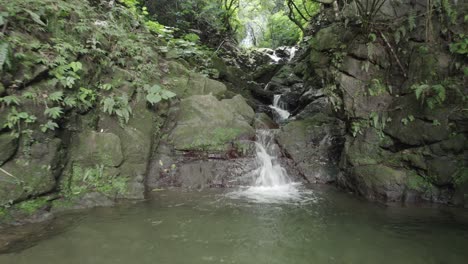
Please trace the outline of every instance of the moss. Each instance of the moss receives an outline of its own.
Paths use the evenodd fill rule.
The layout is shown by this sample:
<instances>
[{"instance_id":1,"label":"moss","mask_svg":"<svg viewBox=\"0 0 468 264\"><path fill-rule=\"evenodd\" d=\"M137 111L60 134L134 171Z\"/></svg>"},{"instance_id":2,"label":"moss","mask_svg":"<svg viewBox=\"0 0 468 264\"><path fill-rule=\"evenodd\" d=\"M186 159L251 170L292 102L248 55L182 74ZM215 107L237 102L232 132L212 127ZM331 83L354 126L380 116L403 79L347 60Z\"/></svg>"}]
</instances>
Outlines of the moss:
<instances>
[{"instance_id":1,"label":"moss","mask_svg":"<svg viewBox=\"0 0 468 264\"><path fill-rule=\"evenodd\" d=\"M36 212L41 209L49 203L50 202L46 199L48 198L37 198L33 200L27 200L29 201L22 202L14 206L17 209L27 214L32 214Z\"/></svg>"},{"instance_id":2,"label":"moss","mask_svg":"<svg viewBox=\"0 0 468 264\"><path fill-rule=\"evenodd\" d=\"M72 169L72 175L70 185L65 189L64 193L66 197L79 196L91 192L98 192L108 196L123 195L127 192L128 188L127 178L119 176L113 168L107 168L103 165L97 165L94 167L83 167L75 164Z\"/></svg>"},{"instance_id":3,"label":"moss","mask_svg":"<svg viewBox=\"0 0 468 264\"><path fill-rule=\"evenodd\" d=\"M226 144L233 142L242 132L242 130L233 128L215 128L214 130L207 133L207 135L203 135L196 138L194 140L191 144L184 147L185 149L189 149L205 151L222 151L226 150Z\"/></svg>"},{"instance_id":4,"label":"moss","mask_svg":"<svg viewBox=\"0 0 468 264\"><path fill-rule=\"evenodd\" d=\"M462 167L458 169L458 170L455 174L453 178L454 178L454 181L455 185L459 187L464 185L468 183L468 168L466 167Z\"/></svg>"}]
</instances>

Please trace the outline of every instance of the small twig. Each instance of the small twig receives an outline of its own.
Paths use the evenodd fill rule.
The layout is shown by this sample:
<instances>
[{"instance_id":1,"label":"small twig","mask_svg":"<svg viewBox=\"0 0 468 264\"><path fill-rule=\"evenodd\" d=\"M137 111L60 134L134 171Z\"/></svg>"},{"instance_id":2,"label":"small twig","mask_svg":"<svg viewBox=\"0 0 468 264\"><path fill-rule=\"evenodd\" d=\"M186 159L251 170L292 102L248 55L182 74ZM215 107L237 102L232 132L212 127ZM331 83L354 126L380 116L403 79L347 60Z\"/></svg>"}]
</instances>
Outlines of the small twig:
<instances>
[{"instance_id":1,"label":"small twig","mask_svg":"<svg viewBox=\"0 0 468 264\"><path fill-rule=\"evenodd\" d=\"M10 173L5 170L1 168L0 167L0 171L7 175L8 176L13 178L19 182L21 182L19 178L16 177Z\"/></svg>"},{"instance_id":2,"label":"small twig","mask_svg":"<svg viewBox=\"0 0 468 264\"><path fill-rule=\"evenodd\" d=\"M222 46L226 41L227 40L223 40L216 50L213 54L214 57L214 53L215 54L219 51Z\"/></svg>"},{"instance_id":3,"label":"small twig","mask_svg":"<svg viewBox=\"0 0 468 264\"><path fill-rule=\"evenodd\" d=\"M382 32L379 32L382 38L386 44L389 48L391 52L396 60L399 66L403 73L403 75L405 78L407 77L406 72L401 63L396 53L393 48L390 44L385 36Z\"/></svg>"}]
</instances>

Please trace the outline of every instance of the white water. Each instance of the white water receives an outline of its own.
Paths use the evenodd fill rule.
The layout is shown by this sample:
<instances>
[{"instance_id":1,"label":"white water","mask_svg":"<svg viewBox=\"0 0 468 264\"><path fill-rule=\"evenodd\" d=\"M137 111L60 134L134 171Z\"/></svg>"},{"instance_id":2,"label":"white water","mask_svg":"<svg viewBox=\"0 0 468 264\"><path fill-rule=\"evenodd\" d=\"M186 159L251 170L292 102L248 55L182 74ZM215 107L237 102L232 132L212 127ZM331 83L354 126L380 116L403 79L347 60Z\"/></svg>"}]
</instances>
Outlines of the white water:
<instances>
[{"instance_id":1,"label":"white water","mask_svg":"<svg viewBox=\"0 0 468 264\"><path fill-rule=\"evenodd\" d=\"M277 113L279 117L279 121L283 121L289 118L291 114L286 110L283 108L285 108L283 103L281 101L281 95L279 94L275 95L274 96L273 105L270 105L270 109L271 107Z\"/></svg>"},{"instance_id":2,"label":"white water","mask_svg":"<svg viewBox=\"0 0 468 264\"><path fill-rule=\"evenodd\" d=\"M274 139L274 135L271 130L257 130L256 155L257 169L252 173L255 177L252 186L241 188L243 189L228 194L228 197L237 199L244 198L259 203L289 203L306 202L316 199L310 193L299 188L301 184L293 182L288 175L286 170L281 165L278 158L280 153L279 148L275 143Z\"/></svg>"}]
</instances>

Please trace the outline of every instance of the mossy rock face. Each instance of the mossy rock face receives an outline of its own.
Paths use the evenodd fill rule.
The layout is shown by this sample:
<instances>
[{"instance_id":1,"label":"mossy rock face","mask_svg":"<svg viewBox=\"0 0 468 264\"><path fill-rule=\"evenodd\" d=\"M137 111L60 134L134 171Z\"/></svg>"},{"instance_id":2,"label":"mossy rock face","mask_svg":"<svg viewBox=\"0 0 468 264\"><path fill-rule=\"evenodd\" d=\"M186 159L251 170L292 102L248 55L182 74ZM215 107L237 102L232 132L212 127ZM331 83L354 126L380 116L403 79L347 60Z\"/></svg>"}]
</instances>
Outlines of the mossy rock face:
<instances>
[{"instance_id":1,"label":"mossy rock face","mask_svg":"<svg viewBox=\"0 0 468 264\"><path fill-rule=\"evenodd\" d=\"M244 98L240 95L237 95L230 99L228 99L222 100L222 103L226 103L231 111L233 111L236 113L248 123L252 123L255 116L255 112L253 110L247 103Z\"/></svg>"},{"instance_id":2,"label":"mossy rock face","mask_svg":"<svg viewBox=\"0 0 468 264\"><path fill-rule=\"evenodd\" d=\"M179 63L175 62L168 62L167 68L168 66L169 75L167 80L169 89L176 93L179 98L186 98L193 95L201 95L212 94L219 98L223 98L227 90L226 86L222 83L208 78L198 73L191 72Z\"/></svg>"},{"instance_id":3,"label":"mossy rock face","mask_svg":"<svg viewBox=\"0 0 468 264\"><path fill-rule=\"evenodd\" d=\"M303 175L311 182L318 182L325 183L335 181L337 174L337 161L340 154L343 142L339 140L344 134L344 124L335 119L320 113L306 119L293 121L282 127L277 136L278 143L282 148L294 161Z\"/></svg>"},{"instance_id":4,"label":"mossy rock face","mask_svg":"<svg viewBox=\"0 0 468 264\"><path fill-rule=\"evenodd\" d=\"M17 137L11 134L0 134L0 166L7 161L15 154L18 147L18 141Z\"/></svg>"},{"instance_id":5,"label":"mossy rock face","mask_svg":"<svg viewBox=\"0 0 468 264\"><path fill-rule=\"evenodd\" d=\"M74 141L74 146L76 146L72 151L71 155L74 160L86 164L100 164L111 167L118 167L123 161L123 157L120 138L116 135L112 133L89 131L90 132L81 133L75 143Z\"/></svg>"},{"instance_id":6,"label":"mossy rock face","mask_svg":"<svg viewBox=\"0 0 468 264\"><path fill-rule=\"evenodd\" d=\"M60 151L61 145L61 140L57 139L53 139L47 142L37 142L31 145L27 153L20 153L16 159L6 162L1 168L10 175L5 175L3 171L0 173L2 181L0 183L0 205L26 198L32 196L37 196L52 191L56 186L56 179L60 173L59 162L63 157Z\"/></svg>"},{"instance_id":7,"label":"mossy rock face","mask_svg":"<svg viewBox=\"0 0 468 264\"><path fill-rule=\"evenodd\" d=\"M310 43L311 47L319 51L334 49L338 48L341 44L340 39L340 35L339 35L342 30L336 25L335 25L321 29L311 41Z\"/></svg>"},{"instance_id":8,"label":"mossy rock face","mask_svg":"<svg viewBox=\"0 0 468 264\"><path fill-rule=\"evenodd\" d=\"M407 177L405 170L392 168L381 164L375 164L377 165L359 166L353 168L351 172L355 181L356 188L361 194L369 199L374 200L386 201L387 202L400 201L402 198L406 189Z\"/></svg>"},{"instance_id":9,"label":"mossy rock face","mask_svg":"<svg viewBox=\"0 0 468 264\"><path fill-rule=\"evenodd\" d=\"M238 139L242 139L253 138L255 135L255 131L245 119L244 114L253 119L253 111L246 103L242 103L240 98L226 102L226 100L218 101L213 95L198 96L197 94L181 101L180 108L176 118L176 125L169 136L169 139L177 150L190 150L225 151L229 148L229 144ZM236 108L231 108L231 104L235 104Z\"/></svg>"},{"instance_id":10,"label":"mossy rock face","mask_svg":"<svg viewBox=\"0 0 468 264\"><path fill-rule=\"evenodd\" d=\"M278 128L278 124L275 123L267 114L263 113L260 113L256 115L254 122L254 128L257 129L276 129Z\"/></svg>"}]
</instances>

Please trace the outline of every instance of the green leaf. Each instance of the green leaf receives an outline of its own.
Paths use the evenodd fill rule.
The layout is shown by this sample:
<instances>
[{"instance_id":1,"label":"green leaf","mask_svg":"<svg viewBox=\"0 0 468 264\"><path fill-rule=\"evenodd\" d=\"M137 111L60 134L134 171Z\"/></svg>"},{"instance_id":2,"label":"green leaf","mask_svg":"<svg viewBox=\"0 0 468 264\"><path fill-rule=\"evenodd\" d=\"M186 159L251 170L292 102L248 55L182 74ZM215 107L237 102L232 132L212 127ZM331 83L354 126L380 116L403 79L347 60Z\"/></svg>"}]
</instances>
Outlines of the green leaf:
<instances>
[{"instance_id":1,"label":"green leaf","mask_svg":"<svg viewBox=\"0 0 468 264\"><path fill-rule=\"evenodd\" d=\"M48 131L48 130L52 130L53 131L57 128L59 128L58 124L50 120L45 124L42 124L40 127L42 132L44 133Z\"/></svg>"},{"instance_id":2,"label":"green leaf","mask_svg":"<svg viewBox=\"0 0 468 264\"><path fill-rule=\"evenodd\" d=\"M155 94L151 93L153 94L148 94L146 97L147 101L153 105L159 103L162 99L162 98L159 94Z\"/></svg>"},{"instance_id":3,"label":"green leaf","mask_svg":"<svg viewBox=\"0 0 468 264\"><path fill-rule=\"evenodd\" d=\"M25 9L26 12L30 15L34 22L35 22L40 25L45 27L47 26L41 19L39 15L31 11L32 10Z\"/></svg>"},{"instance_id":4,"label":"green leaf","mask_svg":"<svg viewBox=\"0 0 468 264\"><path fill-rule=\"evenodd\" d=\"M115 100L111 97L106 97L102 102L103 106L103 110L105 113L112 114L114 113L114 108L116 104Z\"/></svg>"},{"instance_id":5,"label":"green leaf","mask_svg":"<svg viewBox=\"0 0 468 264\"><path fill-rule=\"evenodd\" d=\"M82 68L82 66L81 62L73 62L69 64L70 68L74 71L72 72L77 72L81 70Z\"/></svg>"},{"instance_id":6,"label":"green leaf","mask_svg":"<svg viewBox=\"0 0 468 264\"><path fill-rule=\"evenodd\" d=\"M162 98L166 100L172 98L176 96L176 94L168 90L162 90L161 95Z\"/></svg>"},{"instance_id":7,"label":"green leaf","mask_svg":"<svg viewBox=\"0 0 468 264\"><path fill-rule=\"evenodd\" d=\"M51 108L47 108L44 112L45 115L53 119L56 119L60 117L63 113L62 108L60 107L53 107Z\"/></svg>"},{"instance_id":8,"label":"green leaf","mask_svg":"<svg viewBox=\"0 0 468 264\"><path fill-rule=\"evenodd\" d=\"M0 102L3 103L4 103L8 106L13 105L20 105L20 100L17 96L11 95L7 95L9 96L2 97L0 98Z\"/></svg>"},{"instance_id":9,"label":"green leaf","mask_svg":"<svg viewBox=\"0 0 468 264\"><path fill-rule=\"evenodd\" d=\"M58 91L53 93L48 96L49 100L51 100L53 102L60 102L62 100L64 95L62 91Z\"/></svg>"}]
</instances>

